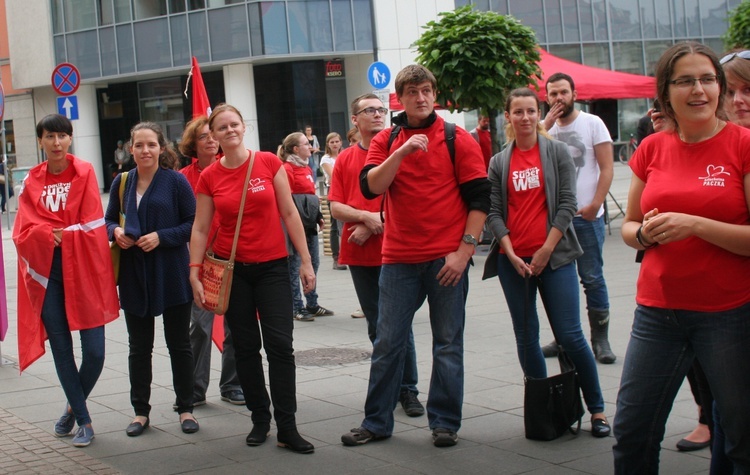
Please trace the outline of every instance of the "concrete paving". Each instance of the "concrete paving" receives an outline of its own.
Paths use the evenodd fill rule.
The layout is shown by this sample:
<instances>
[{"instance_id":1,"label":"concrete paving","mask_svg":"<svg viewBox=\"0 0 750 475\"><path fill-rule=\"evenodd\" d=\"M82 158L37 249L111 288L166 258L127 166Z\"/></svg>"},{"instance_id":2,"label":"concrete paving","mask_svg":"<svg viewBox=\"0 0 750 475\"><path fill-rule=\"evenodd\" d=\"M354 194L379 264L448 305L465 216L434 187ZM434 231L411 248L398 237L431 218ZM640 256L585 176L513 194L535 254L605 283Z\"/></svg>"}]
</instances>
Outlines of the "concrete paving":
<instances>
[{"instance_id":1,"label":"concrete paving","mask_svg":"<svg viewBox=\"0 0 750 475\"><path fill-rule=\"evenodd\" d=\"M261 447L247 447L243 441L252 426L248 410L219 400L220 353L214 349L207 405L196 408L194 414L202 426L199 432L188 436L180 431L177 414L171 409L174 398L168 354L162 333L158 331L154 352L151 427L141 437L128 438L123 431L132 419L127 371L127 334L123 317L106 326L106 367L88 402L97 436L89 448L75 449L69 439L52 438L54 424L66 404L49 352L22 374L18 374L16 340L16 254L4 219L2 229L10 320L9 333L0 348L7 363L0 367L0 473L121 473L126 474L341 473L438 474L442 473L565 474L612 474L612 438L591 438L588 416L584 416L583 431L578 436L566 435L550 443L524 439L523 420L523 377L516 355L511 322L498 280L480 281L485 257L480 252L470 273L471 288L467 306L465 345L466 380L462 427L456 447L441 449L433 447L426 417L408 418L399 407L395 412L396 424L393 438L357 448L342 447L339 436L361 423L370 363L365 356L371 348L364 320L349 317L358 307L349 272L331 270L331 257L322 257L318 289L322 306L335 310L336 316L317 318L313 323L295 322L295 348L298 355L297 383L299 431L317 447L313 455L298 455L276 446L274 426L269 440ZM597 365L606 403L605 413L614 421L615 402L632 319L637 271L633 250L624 245L619 235L620 216L615 218L605 246L605 271L611 299L611 342L618 359L614 365ZM679 454L674 444L695 427L697 411L686 383L679 393L668 424L661 457L662 474L708 473L709 450ZM414 322L422 401L426 399L431 368L431 335L426 305L418 313ZM630 170L617 162L612 194L619 205L625 206ZM346 350L360 358L341 363L319 355L335 355ZM542 342L552 337L548 325L543 321ZM611 198L608 209L613 216L619 211Z\"/></svg>"}]
</instances>

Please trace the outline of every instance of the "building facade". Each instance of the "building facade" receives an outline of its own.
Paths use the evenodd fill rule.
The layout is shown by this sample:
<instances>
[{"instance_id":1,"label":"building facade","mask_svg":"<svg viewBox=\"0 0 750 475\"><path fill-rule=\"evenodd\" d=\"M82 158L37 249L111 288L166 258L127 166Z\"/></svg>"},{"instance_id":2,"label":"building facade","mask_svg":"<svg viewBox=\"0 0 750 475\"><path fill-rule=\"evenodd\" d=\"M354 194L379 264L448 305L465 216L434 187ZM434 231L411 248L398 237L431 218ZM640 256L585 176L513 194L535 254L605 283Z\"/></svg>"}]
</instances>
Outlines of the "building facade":
<instances>
[{"instance_id":1,"label":"building facade","mask_svg":"<svg viewBox=\"0 0 750 475\"><path fill-rule=\"evenodd\" d=\"M593 66L648 75L660 53L676 40L695 39L721 50L720 36L725 32L727 13L739 0L343 0L2 0L9 42L0 42L0 66L7 96L6 121L12 121L14 154L11 165L31 166L43 159L36 145L33 125L42 116L58 111L58 97L50 81L56 64L73 63L81 72L81 86L75 94L77 102L73 152L95 164L103 188L108 188L116 141L127 140L130 127L142 119L159 122L170 140L177 142L191 113L190 89L185 89L193 55L199 62L211 103L228 102L240 109L248 127L247 146L274 151L286 134L310 125L321 142L330 130L344 135L349 125L349 100L373 89L367 78L367 68L375 59L388 65L392 75L383 97L393 90L393 78L398 70L414 61L415 52L411 45L419 36L423 26L443 13L470 2L480 9L512 15L533 28L542 47L559 56ZM619 102L617 111L620 136L647 108L646 100ZM472 114L455 114L450 120L473 127Z\"/></svg>"}]
</instances>

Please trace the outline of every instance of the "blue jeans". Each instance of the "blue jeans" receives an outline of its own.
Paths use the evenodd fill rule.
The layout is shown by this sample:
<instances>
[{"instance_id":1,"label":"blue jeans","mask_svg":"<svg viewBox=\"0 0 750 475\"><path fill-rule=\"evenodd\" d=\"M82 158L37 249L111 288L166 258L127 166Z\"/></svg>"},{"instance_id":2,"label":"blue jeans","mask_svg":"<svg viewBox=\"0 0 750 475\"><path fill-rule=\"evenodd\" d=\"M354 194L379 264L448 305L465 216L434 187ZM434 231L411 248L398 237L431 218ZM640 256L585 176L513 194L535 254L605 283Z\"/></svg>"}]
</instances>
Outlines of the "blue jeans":
<instances>
[{"instance_id":1,"label":"blue jeans","mask_svg":"<svg viewBox=\"0 0 750 475\"><path fill-rule=\"evenodd\" d=\"M365 407L365 418L361 426L378 436L389 436L393 433L394 422L393 411L399 398L408 338L415 313L427 296L433 341L433 364L427 404L428 421L430 429L443 428L458 432L461 424L464 380L463 343L466 298L468 291L468 266L457 286L444 287L439 284L436 276L445 263L445 258L417 264L384 264L381 269L380 281L379 314L371 364L368 392Z\"/></svg>"},{"instance_id":2,"label":"blue jeans","mask_svg":"<svg viewBox=\"0 0 750 475\"><path fill-rule=\"evenodd\" d=\"M586 309L604 311L609 309L609 301L607 288L603 273L603 247L605 236L605 227L604 216L592 221L588 221L577 215L573 221L575 231L583 253L576 261L578 272L586 299Z\"/></svg>"},{"instance_id":3,"label":"blue jeans","mask_svg":"<svg viewBox=\"0 0 750 475\"><path fill-rule=\"evenodd\" d=\"M547 377L547 368L539 343L539 318L536 305L537 288L558 342L565 350L575 365L580 377L581 387L589 412L593 414L604 412L604 403L593 354L585 338L580 324L579 293L574 264L570 263L553 271L548 265L540 275L529 281L528 342L524 333L525 282L523 277L518 274L505 254L499 254L498 259L498 275L512 319L519 360L527 376L538 379ZM526 361L524 361L524 345L526 354Z\"/></svg>"},{"instance_id":4,"label":"blue jeans","mask_svg":"<svg viewBox=\"0 0 750 475\"><path fill-rule=\"evenodd\" d=\"M359 303L367 322L368 336L371 342L375 342L377 333L378 311L380 266L350 266L349 268ZM407 391L415 394L419 393L417 388L418 376L416 353L412 328L409 328L409 333L403 375L401 383L401 392ZM424 300L424 294L416 308L418 308Z\"/></svg>"},{"instance_id":5,"label":"blue jeans","mask_svg":"<svg viewBox=\"0 0 750 475\"><path fill-rule=\"evenodd\" d=\"M710 385L719 413L730 417L723 417L720 423L726 437L725 444L727 456L734 462L736 473L750 473L750 401L750 360L747 356L747 349L750 345L750 303L732 310L710 313L637 306L624 364L618 397L614 433L617 442L613 449L616 474L649 474L658 472L660 444L664 437L666 421L677 393L695 357L699 360Z\"/></svg>"},{"instance_id":6,"label":"blue jeans","mask_svg":"<svg viewBox=\"0 0 750 475\"><path fill-rule=\"evenodd\" d=\"M301 265L301 256L293 246L290 246L292 250L289 256L289 272L294 308L294 313L298 313L305 307L301 296L301 290L299 272ZM312 263L315 275L317 276L320 260L318 235L306 235L306 238L308 250L311 255ZM308 308L314 308L318 306L318 295L316 291L316 286L304 295Z\"/></svg>"},{"instance_id":7,"label":"blue jeans","mask_svg":"<svg viewBox=\"0 0 750 475\"><path fill-rule=\"evenodd\" d=\"M79 426L90 424L91 420L86 403L86 399L94 387L103 369L105 356L105 337L104 326L79 331L82 355L80 369L76 364L71 333L65 308L61 253L58 247L54 252L52 265L42 309L42 321L47 334L54 361L57 374L68 402Z\"/></svg>"},{"instance_id":8,"label":"blue jeans","mask_svg":"<svg viewBox=\"0 0 750 475\"><path fill-rule=\"evenodd\" d=\"M191 318L189 334L194 363L194 383L193 402L205 401L207 389L209 385L211 369L210 367L212 347L212 338L214 318L214 313L200 308L193 302L191 309ZM240 390L241 388L236 368L235 350L229 327L226 320L224 320L224 333L221 376L219 384L222 396L230 391Z\"/></svg>"}]
</instances>

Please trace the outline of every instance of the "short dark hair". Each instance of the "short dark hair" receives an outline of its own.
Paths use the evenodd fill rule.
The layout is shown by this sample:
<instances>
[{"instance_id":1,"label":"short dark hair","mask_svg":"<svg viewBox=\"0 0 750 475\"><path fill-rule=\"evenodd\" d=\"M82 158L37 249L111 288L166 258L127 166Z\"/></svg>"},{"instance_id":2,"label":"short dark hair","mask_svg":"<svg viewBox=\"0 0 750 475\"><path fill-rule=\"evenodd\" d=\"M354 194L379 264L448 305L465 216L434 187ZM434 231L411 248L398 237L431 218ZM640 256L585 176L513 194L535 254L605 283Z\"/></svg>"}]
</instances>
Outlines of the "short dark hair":
<instances>
[{"instance_id":1,"label":"short dark hair","mask_svg":"<svg viewBox=\"0 0 750 475\"><path fill-rule=\"evenodd\" d=\"M547 80L545 84L545 90L547 90L548 83L555 82L562 80L565 80L569 82L571 88L571 92L575 92L575 85L573 80L571 76L562 72L558 72L551 75Z\"/></svg>"},{"instance_id":2,"label":"short dark hair","mask_svg":"<svg viewBox=\"0 0 750 475\"><path fill-rule=\"evenodd\" d=\"M45 130L49 132L62 132L72 136L73 130L72 122L66 117L59 114L51 114L44 117L37 123L36 130L37 137L41 139Z\"/></svg>"},{"instance_id":3,"label":"short dark hair","mask_svg":"<svg viewBox=\"0 0 750 475\"><path fill-rule=\"evenodd\" d=\"M359 105L362 100L371 99L381 99L373 93L366 93L361 95L356 98L351 102L350 107L351 115L355 115L359 110Z\"/></svg>"},{"instance_id":4,"label":"short dark hair","mask_svg":"<svg viewBox=\"0 0 750 475\"><path fill-rule=\"evenodd\" d=\"M438 90L437 89L436 79L432 72L425 67L417 64L413 64L405 67L398 73L395 79L395 85L396 93L398 97L402 96L405 87L409 84L420 84L429 80L434 91Z\"/></svg>"}]
</instances>

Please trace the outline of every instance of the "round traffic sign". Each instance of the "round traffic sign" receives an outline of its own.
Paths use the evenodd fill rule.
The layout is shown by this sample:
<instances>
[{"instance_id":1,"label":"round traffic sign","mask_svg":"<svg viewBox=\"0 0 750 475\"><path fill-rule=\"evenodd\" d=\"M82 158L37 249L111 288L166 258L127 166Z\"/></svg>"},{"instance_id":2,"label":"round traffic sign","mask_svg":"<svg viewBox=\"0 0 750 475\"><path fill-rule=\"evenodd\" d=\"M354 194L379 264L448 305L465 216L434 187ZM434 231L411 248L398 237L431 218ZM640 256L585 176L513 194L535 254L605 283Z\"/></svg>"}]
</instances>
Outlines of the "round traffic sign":
<instances>
[{"instance_id":1,"label":"round traffic sign","mask_svg":"<svg viewBox=\"0 0 750 475\"><path fill-rule=\"evenodd\" d=\"M73 64L67 63L60 63L54 68L52 75L52 87L57 93L63 96L68 96L74 94L78 89L80 85L80 74L77 68Z\"/></svg>"},{"instance_id":2,"label":"round traffic sign","mask_svg":"<svg viewBox=\"0 0 750 475\"><path fill-rule=\"evenodd\" d=\"M374 62L368 67L367 78L372 86L377 89L383 89L387 87L390 81L391 74L387 65L381 62Z\"/></svg>"}]
</instances>

